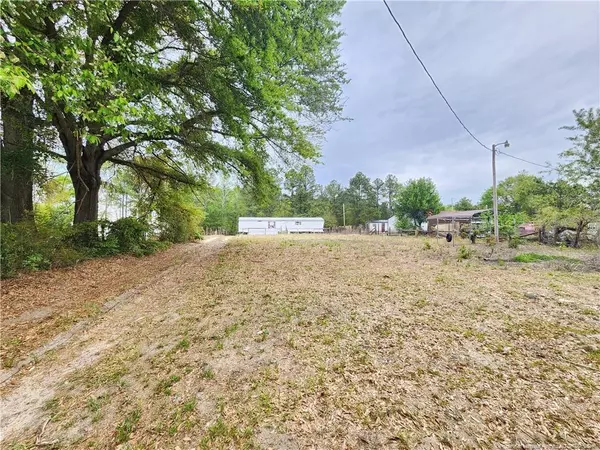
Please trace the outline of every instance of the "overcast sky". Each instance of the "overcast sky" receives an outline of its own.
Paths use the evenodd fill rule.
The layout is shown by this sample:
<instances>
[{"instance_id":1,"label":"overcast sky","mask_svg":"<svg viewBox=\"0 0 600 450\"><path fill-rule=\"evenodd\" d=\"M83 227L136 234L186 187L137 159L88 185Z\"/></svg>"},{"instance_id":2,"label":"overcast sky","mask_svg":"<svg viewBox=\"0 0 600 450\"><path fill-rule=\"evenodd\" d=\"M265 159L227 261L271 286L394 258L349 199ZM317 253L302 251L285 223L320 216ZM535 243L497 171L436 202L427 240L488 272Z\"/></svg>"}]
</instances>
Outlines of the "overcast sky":
<instances>
[{"instance_id":1,"label":"overcast sky","mask_svg":"<svg viewBox=\"0 0 600 450\"><path fill-rule=\"evenodd\" d=\"M573 122L572 109L600 106L600 2L557 2L390 2L391 8L434 78L462 120L480 140L489 145L509 139L511 146L506 152L541 163L556 161L558 153L566 148L568 132L558 128ZM341 20L344 31L341 54L351 80L344 90L346 101L345 114L354 120L337 124L328 134L322 149L322 164L315 167L318 182L325 184L334 178L344 184L359 170L373 179L393 172L401 181L424 176L434 179L445 203L463 196L478 200L482 191L491 184L491 155L468 136L448 109L413 55L381 1L349 1L344 7ZM499 155L497 163L499 180L526 170L536 174L539 168Z\"/></svg>"}]
</instances>

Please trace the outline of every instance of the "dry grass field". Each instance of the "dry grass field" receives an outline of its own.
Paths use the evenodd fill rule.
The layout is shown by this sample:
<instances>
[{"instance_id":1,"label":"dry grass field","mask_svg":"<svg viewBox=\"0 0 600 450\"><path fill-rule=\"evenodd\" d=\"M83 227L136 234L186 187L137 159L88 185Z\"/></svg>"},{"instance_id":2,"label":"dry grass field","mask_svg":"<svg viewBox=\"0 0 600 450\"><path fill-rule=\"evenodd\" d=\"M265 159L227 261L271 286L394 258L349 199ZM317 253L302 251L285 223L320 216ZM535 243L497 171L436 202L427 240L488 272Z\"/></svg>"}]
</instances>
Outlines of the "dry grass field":
<instances>
[{"instance_id":1,"label":"dry grass field","mask_svg":"<svg viewBox=\"0 0 600 450\"><path fill-rule=\"evenodd\" d=\"M42 445L47 448L312 449L400 449L481 448L596 449L600 443L600 273L593 270L594 252L552 249L533 245L514 250L490 248L483 244L451 244L433 239L378 236L280 236L265 238L238 237L195 245L177 265L171 267L92 318L68 342L45 353L3 385L3 448L24 449ZM529 263L511 262L515 254L542 253L559 258Z\"/></svg>"}]
</instances>

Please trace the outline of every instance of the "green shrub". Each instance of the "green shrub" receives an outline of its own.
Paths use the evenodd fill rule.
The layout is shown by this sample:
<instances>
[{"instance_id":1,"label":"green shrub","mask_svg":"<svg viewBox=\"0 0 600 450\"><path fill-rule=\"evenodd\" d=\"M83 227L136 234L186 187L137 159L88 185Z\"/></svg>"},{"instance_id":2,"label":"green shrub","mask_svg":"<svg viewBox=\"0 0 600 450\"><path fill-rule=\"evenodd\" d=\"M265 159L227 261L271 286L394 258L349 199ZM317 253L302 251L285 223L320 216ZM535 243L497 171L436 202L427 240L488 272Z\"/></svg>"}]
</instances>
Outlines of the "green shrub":
<instances>
[{"instance_id":1,"label":"green shrub","mask_svg":"<svg viewBox=\"0 0 600 450\"><path fill-rule=\"evenodd\" d=\"M14 276L18 270L22 269L37 270L48 268L52 259L52 255L60 244L61 237L60 233L41 232L37 231L33 220L25 220L14 224L2 224L0 236L1 257L0 260L0 274L3 278Z\"/></svg>"},{"instance_id":2,"label":"green shrub","mask_svg":"<svg viewBox=\"0 0 600 450\"><path fill-rule=\"evenodd\" d=\"M43 255L39 253L32 253L34 254L27 255L24 259L22 264L23 268L34 271L48 269L51 265L51 261Z\"/></svg>"},{"instance_id":3,"label":"green shrub","mask_svg":"<svg viewBox=\"0 0 600 450\"><path fill-rule=\"evenodd\" d=\"M0 276L3 278L14 276L21 263L18 259L18 252L15 244L17 237L15 227L11 224L2 223L0 226Z\"/></svg>"},{"instance_id":4,"label":"green shrub","mask_svg":"<svg viewBox=\"0 0 600 450\"><path fill-rule=\"evenodd\" d=\"M197 233L200 233L200 218L195 208L187 207L186 205L176 204L165 204L160 208L158 218L158 223L160 230L160 239L170 241L175 243L184 242L194 239Z\"/></svg>"},{"instance_id":5,"label":"green shrub","mask_svg":"<svg viewBox=\"0 0 600 450\"><path fill-rule=\"evenodd\" d=\"M121 253L130 253L141 257L169 247L170 242L145 240L149 228L145 223L134 218L123 218L112 223L106 220L77 224L66 229L61 225L54 228L46 223L38 228L32 219L13 224L1 223L0 228L0 278L12 277L20 270L43 270L52 267L66 267L90 258L114 255ZM189 229L183 227L184 232Z\"/></svg>"},{"instance_id":6,"label":"green shrub","mask_svg":"<svg viewBox=\"0 0 600 450\"><path fill-rule=\"evenodd\" d=\"M99 232L99 223L95 221L86 222L74 224L65 236L65 242L77 248L84 249L94 249L99 246L101 240Z\"/></svg>"},{"instance_id":7,"label":"green shrub","mask_svg":"<svg viewBox=\"0 0 600 450\"><path fill-rule=\"evenodd\" d=\"M520 238L517 237L513 237L509 239L508 243L508 247L514 249L518 248L519 246L522 242Z\"/></svg>"},{"instance_id":8,"label":"green shrub","mask_svg":"<svg viewBox=\"0 0 600 450\"><path fill-rule=\"evenodd\" d=\"M142 221L132 217L128 217L119 219L111 224L110 230L108 233L107 241L112 239L116 241L118 250L122 252L135 254L143 250L144 245L146 241L145 237L148 231L148 226Z\"/></svg>"},{"instance_id":9,"label":"green shrub","mask_svg":"<svg viewBox=\"0 0 600 450\"><path fill-rule=\"evenodd\" d=\"M52 259L52 267L66 267L74 265L91 257L92 256L80 250L76 249L71 246L67 245L63 245L58 247L54 253Z\"/></svg>"},{"instance_id":10,"label":"green shrub","mask_svg":"<svg viewBox=\"0 0 600 450\"><path fill-rule=\"evenodd\" d=\"M471 258L474 252L473 250L462 245L458 250L458 260L463 260Z\"/></svg>"},{"instance_id":11,"label":"green shrub","mask_svg":"<svg viewBox=\"0 0 600 450\"><path fill-rule=\"evenodd\" d=\"M424 243L424 247L423 245L424 250L430 250L432 248L431 244L427 239Z\"/></svg>"}]
</instances>

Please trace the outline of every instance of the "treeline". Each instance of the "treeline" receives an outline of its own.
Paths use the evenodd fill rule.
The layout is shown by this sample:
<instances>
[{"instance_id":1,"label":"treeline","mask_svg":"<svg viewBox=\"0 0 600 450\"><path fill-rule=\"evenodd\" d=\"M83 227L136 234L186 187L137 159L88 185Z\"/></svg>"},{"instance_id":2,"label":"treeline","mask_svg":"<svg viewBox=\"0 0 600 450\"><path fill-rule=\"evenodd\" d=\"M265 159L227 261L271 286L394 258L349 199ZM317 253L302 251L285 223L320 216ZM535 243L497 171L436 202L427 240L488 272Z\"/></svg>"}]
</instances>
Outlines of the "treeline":
<instances>
[{"instance_id":1,"label":"treeline","mask_svg":"<svg viewBox=\"0 0 600 450\"><path fill-rule=\"evenodd\" d=\"M237 232L237 217L242 216L294 216L298 217L315 216L324 218L326 227L363 224L368 220L391 217L395 199L401 187L395 175L389 175L383 180L379 179L371 180L360 171L344 185L335 180L325 185L317 184L312 167L304 165L299 168L288 171L260 202L246 189L223 182L211 188L205 197L204 203L205 215L204 226L211 228L221 228L231 232Z\"/></svg>"}]
</instances>

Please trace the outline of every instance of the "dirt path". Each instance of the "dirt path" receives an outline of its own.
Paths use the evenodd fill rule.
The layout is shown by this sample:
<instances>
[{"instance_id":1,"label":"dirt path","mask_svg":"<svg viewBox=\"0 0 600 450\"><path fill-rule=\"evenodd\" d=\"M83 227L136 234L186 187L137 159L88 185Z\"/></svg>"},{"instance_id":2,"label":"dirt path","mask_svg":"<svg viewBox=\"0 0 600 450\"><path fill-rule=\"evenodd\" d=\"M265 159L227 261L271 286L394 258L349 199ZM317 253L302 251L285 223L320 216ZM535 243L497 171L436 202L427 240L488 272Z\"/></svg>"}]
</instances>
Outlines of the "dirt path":
<instances>
[{"instance_id":1,"label":"dirt path","mask_svg":"<svg viewBox=\"0 0 600 450\"><path fill-rule=\"evenodd\" d=\"M95 362L116 345L121 345L137 333L141 323L147 324L168 322L177 318L176 312L185 300L184 285L198 280L207 264L214 258L225 244L226 237L209 237L200 244L189 244L182 249L180 262L159 273L155 278L131 289L104 304L102 312L91 319L79 323L37 351L39 357L51 350L52 358L45 358L20 374L21 378L16 386L3 396L0 405L0 442L18 438L24 430L43 426L43 413L48 401L52 399L58 386L64 385L70 374ZM1 388L6 391L7 385L14 375L14 371L3 370L0 374Z\"/></svg>"}]
</instances>

